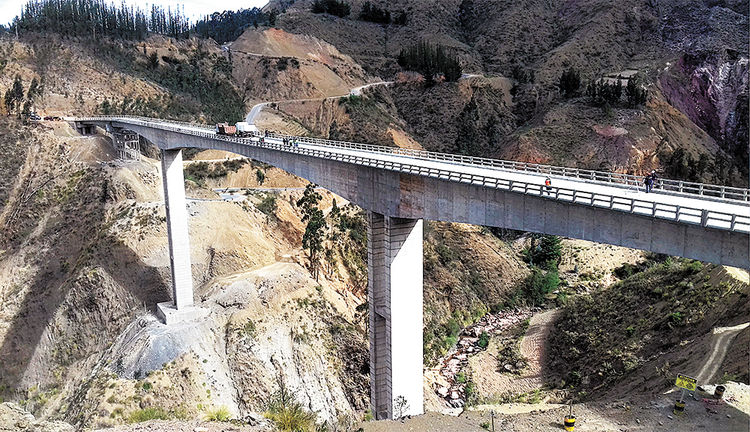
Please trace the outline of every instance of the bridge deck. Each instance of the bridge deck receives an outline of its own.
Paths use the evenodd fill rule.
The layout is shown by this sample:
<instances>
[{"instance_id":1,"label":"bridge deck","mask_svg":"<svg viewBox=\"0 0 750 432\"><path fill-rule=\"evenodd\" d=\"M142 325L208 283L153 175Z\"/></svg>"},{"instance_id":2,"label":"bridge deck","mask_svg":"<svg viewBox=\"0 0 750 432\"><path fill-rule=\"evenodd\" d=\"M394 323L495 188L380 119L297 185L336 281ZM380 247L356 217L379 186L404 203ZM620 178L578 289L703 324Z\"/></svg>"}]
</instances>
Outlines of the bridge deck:
<instances>
[{"instance_id":1,"label":"bridge deck","mask_svg":"<svg viewBox=\"0 0 750 432\"><path fill-rule=\"evenodd\" d=\"M337 142L298 137L289 137L298 142L297 146L283 146L282 136L273 135L265 138L265 145L247 138L242 139L217 135L211 127L155 119L120 117L99 117L75 120L131 122L140 125L241 143L251 146L273 146L279 150L304 153L336 160L452 180L503 188L515 192L539 195L557 200L666 219L731 231L750 232L750 208L747 189L688 183L683 192L683 182L664 180L663 189L657 187L650 193L645 193L639 177L620 174L580 170L587 178L578 178L571 175L580 171L569 167L567 176L563 168L442 154L388 148L362 144ZM544 191L544 180L548 175L552 180L551 192ZM620 182L596 180L608 175L620 177ZM545 167L548 172L537 172L527 167ZM521 164L524 170L514 169L517 164ZM703 189L717 196L704 195Z\"/></svg>"}]
</instances>

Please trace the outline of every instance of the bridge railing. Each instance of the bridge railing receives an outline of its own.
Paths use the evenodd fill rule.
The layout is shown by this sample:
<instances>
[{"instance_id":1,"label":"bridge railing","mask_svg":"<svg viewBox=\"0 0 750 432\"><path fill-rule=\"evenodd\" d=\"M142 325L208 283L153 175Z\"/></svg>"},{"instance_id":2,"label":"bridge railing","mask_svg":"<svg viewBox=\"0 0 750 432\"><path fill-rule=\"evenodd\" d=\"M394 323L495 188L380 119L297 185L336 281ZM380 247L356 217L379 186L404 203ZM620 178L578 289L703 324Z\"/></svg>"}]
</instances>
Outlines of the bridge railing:
<instances>
[{"instance_id":1,"label":"bridge railing","mask_svg":"<svg viewBox=\"0 0 750 432\"><path fill-rule=\"evenodd\" d=\"M266 141L253 141L242 138L215 134L211 129L198 125L191 125L189 130L181 123L158 124L158 120L143 118L125 118L117 115L107 118L103 116L75 119L81 121L122 120L145 126L250 146L306 155L360 165L430 177L527 194L539 195L544 198L597 207L669 220L725 230L750 233L750 214L746 215L643 200L636 198L619 196L603 193L588 192L570 188L552 187L548 190L543 184L515 180L511 180L438 168L427 167L408 163L408 159L398 162L371 157L341 153L318 148L302 147ZM300 142L310 142L299 139Z\"/></svg>"},{"instance_id":2,"label":"bridge railing","mask_svg":"<svg viewBox=\"0 0 750 432\"><path fill-rule=\"evenodd\" d=\"M382 146L321 139L273 134L268 135L277 138L289 138L301 142L340 148L413 157L428 160L433 160L506 170L528 172L560 177L576 178L585 181L602 182L627 188L642 187L644 177L630 174L581 169L514 161L510 161L479 157ZM658 178L654 187L661 190L681 194L691 194L733 200L750 201L750 189Z\"/></svg>"}]
</instances>

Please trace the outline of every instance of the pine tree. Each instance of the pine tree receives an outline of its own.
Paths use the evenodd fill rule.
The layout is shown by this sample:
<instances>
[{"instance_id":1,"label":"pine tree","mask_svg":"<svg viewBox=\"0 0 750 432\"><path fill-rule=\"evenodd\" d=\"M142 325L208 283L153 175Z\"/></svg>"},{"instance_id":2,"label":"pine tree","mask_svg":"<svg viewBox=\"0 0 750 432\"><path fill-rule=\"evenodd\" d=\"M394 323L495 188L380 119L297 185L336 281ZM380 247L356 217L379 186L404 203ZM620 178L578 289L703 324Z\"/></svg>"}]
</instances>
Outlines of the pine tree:
<instances>
[{"instance_id":1,"label":"pine tree","mask_svg":"<svg viewBox=\"0 0 750 432\"><path fill-rule=\"evenodd\" d=\"M577 96L580 86L581 82L579 73L572 67L562 73L558 86L561 93L563 93L564 97L569 98Z\"/></svg>"},{"instance_id":2,"label":"pine tree","mask_svg":"<svg viewBox=\"0 0 750 432\"><path fill-rule=\"evenodd\" d=\"M626 96L628 105L631 108L635 108L645 103L647 99L648 91L642 86L640 74L637 74L629 78L625 91Z\"/></svg>"},{"instance_id":3,"label":"pine tree","mask_svg":"<svg viewBox=\"0 0 750 432\"><path fill-rule=\"evenodd\" d=\"M302 197L297 202L297 206L302 208L303 217L301 221L308 222L302 240L303 248L308 250L308 257L310 261L310 269L313 276L317 281L321 260L321 252L323 248L323 243L325 231L327 225L322 211L318 208L318 204L323 197L315 191L315 185L309 183L306 187Z\"/></svg>"},{"instance_id":4,"label":"pine tree","mask_svg":"<svg viewBox=\"0 0 750 432\"><path fill-rule=\"evenodd\" d=\"M10 112L15 109L20 118L21 110L21 104L23 100L24 96L24 90L22 81L20 75L16 75L15 79L11 88L6 94L6 106L10 106L9 111Z\"/></svg>"}]
</instances>

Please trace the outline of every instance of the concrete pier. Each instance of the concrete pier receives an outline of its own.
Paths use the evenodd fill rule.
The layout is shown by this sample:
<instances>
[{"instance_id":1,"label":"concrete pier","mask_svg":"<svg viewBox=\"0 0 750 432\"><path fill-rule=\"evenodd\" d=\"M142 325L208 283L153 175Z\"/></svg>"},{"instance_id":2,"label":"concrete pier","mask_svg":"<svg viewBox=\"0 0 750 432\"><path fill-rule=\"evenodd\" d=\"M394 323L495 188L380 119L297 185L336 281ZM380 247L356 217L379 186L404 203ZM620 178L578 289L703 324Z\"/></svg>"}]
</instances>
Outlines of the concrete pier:
<instances>
[{"instance_id":1,"label":"concrete pier","mask_svg":"<svg viewBox=\"0 0 750 432\"><path fill-rule=\"evenodd\" d=\"M423 221L419 219L407 219L393 218L370 211L368 233L368 293L370 328L370 361L372 413L378 419L388 419L423 414Z\"/></svg>"},{"instance_id":2,"label":"concrete pier","mask_svg":"<svg viewBox=\"0 0 750 432\"><path fill-rule=\"evenodd\" d=\"M159 316L168 323L185 319L184 313L178 311L192 309L193 303L193 292L187 212L184 185L182 149L161 151L162 178L166 211L173 293L173 304L159 304Z\"/></svg>"}]
</instances>

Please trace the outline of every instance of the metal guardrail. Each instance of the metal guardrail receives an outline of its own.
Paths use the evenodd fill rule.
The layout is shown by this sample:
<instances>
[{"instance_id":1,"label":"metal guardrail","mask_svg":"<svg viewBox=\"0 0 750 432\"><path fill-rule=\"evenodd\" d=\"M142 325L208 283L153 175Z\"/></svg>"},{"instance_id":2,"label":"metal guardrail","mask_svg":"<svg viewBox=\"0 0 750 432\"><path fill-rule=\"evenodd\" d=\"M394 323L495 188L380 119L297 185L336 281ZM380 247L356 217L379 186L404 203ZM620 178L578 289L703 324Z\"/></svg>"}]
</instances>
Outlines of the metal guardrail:
<instances>
[{"instance_id":1,"label":"metal guardrail","mask_svg":"<svg viewBox=\"0 0 750 432\"><path fill-rule=\"evenodd\" d=\"M513 171L523 171L560 177L565 177L579 179L584 181L601 182L627 188L638 187L643 187L643 176L555 166L461 155L373 145L321 139L273 134L268 135L277 138L291 138L301 142L340 148L356 149L356 150L407 156L428 160L434 160ZM750 189L739 188L659 178L654 186L655 189L682 194L693 194L731 200L750 201Z\"/></svg>"},{"instance_id":2,"label":"metal guardrail","mask_svg":"<svg viewBox=\"0 0 750 432\"><path fill-rule=\"evenodd\" d=\"M384 160L372 157L345 154L323 150L286 145L267 141L259 142L237 137L218 135L208 126L140 117L110 116L98 116L72 119L76 121L117 121L181 133L291 153L295 153L366 166L500 189L521 193L538 195L545 198L642 215L725 230L750 233L750 216L648 201L631 198L553 186L549 191L541 184L503 179L411 164ZM561 170L565 168L534 164L518 163L457 155L453 158L441 159L435 156L445 154L403 149L408 151L380 151L380 149L396 150L388 147L288 136L299 142L326 145L330 147L353 149L373 153L386 153L406 155L421 159L445 161L477 166L489 166L469 161L476 160L494 161L496 168L521 170L544 174L542 167ZM687 195L703 195L712 188L724 188L724 193L742 191L740 201L747 200L747 189L722 187L713 185L697 184L699 193L683 192ZM597 182L618 183L599 180L599 174L611 174L614 180L616 174L567 168L572 173L595 173L592 178L575 177ZM283 135L269 134L274 140L288 137ZM205 130L196 132L195 128ZM734 201L740 205L744 203Z\"/></svg>"}]
</instances>

